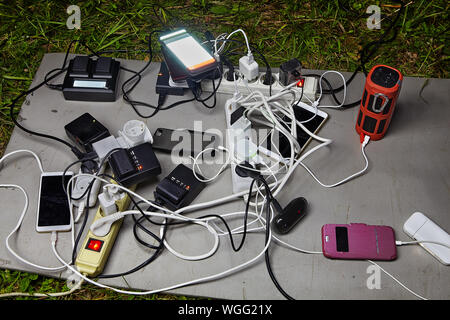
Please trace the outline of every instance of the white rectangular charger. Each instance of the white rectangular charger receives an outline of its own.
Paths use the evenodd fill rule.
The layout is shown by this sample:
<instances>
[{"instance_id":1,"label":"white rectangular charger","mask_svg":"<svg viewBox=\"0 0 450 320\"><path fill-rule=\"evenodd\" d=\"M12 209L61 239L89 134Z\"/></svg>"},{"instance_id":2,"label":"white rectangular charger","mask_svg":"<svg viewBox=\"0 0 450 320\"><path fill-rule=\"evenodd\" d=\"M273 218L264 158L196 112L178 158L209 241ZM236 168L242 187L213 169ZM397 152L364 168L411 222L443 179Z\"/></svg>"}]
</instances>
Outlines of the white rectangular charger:
<instances>
[{"instance_id":1,"label":"white rectangular charger","mask_svg":"<svg viewBox=\"0 0 450 320\"><path fill-rule=\"evenodd\" d=\"M423 241L420 245L442 263L445 265L450 265L450 248L439 244L431 243L426 242L437 242L446 244L450 247L450 235L444 230L421 212L414 212L405 223L403 227L404 232L417 241Z\"/></svg>"}]
</instances>

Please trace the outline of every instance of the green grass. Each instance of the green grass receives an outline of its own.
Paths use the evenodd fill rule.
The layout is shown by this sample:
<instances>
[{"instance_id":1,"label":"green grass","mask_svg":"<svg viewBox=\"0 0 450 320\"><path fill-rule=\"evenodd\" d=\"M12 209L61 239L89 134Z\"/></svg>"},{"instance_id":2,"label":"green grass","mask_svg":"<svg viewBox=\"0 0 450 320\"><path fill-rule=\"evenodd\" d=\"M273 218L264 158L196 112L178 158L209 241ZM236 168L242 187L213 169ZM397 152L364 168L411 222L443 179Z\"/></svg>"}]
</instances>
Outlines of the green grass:
<instances>
[{"instance_id":1,"label":"green grass","mask_svg":"<svg viewBox=\"0 0 450 320\"><path fill-rule=\"evenodd\" d=\"M81 30L68 30L66 26L67 17L66 6L62 1L10 1L11 4L0 3L0 97L0 146L1 156L9 140L13 126L6 105L22 91L28 88L44 54L50 52L65 52L68 45L73 39L83 39L92 49L146 49L146 36L154 29L184 26L202 39L204 31L209 30L215 35L241 28L245 30L250 40L264 52L270 65L277 68L286 59L297 57L308 69L329 69L352 72L358 64L358 52L363 45L378 38L395 14L394 1L350 1L347 9L340 8L337 1L216 1L198 0L176 1L157 1L155 5L140 1L123 0L107 1L76 1L81 9ZM406 0L407 6L399 22L399 33L395 41L381 47L367 65L367 69L378 63L388 64L397 68L406 76L448 78L449 61L447 44L449 39L448 2L444 0ZM0 272L0 293L16 291L37 292L55 292L64 289L65 282L21 272L4 270ZM86 285L70 296L58 299L176 299L184 298L168 295L153 295L149 297L122 296ZM370 4L378 4L388 19L382 20L382 30L369 30L366 26L366 20L362 15ZM133 59L148 59L147 54L129 53L114 56ZM160 60L158 44L154 41L155 60ZM87 53L82 47L75 45L72 52Z\"/></svg>"}]
</instances>

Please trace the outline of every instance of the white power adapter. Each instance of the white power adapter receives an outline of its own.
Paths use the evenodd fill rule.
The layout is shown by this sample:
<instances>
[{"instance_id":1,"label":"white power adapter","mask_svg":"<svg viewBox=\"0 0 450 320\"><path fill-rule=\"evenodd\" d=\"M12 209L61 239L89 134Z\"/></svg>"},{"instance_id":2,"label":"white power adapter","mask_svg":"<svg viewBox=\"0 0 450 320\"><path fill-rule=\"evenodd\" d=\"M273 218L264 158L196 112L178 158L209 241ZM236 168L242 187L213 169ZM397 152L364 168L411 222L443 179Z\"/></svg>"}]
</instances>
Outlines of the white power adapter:
<instances>
[{"instance_id":1,"label":"white power adapter","mask_svg":"<svg viewBox=\"0 0 450 320\"><path fill-rule=\"evenodd\" d=\"M113 149L123 148L124 149L128 149L146 142L153 143L153 138L150 131L144 122L137 120L130 120L124 124L123 129L118 131L118 137L109 136L97 142L93 143L93 149L97 154L101 162Z\"/></svg>"},{"instance_id":2,"label":"white power adapter","mask_svg":"<svg viewBox=\"0 0 450 320\"><path fill-rule=\"evenodd\" d=\"M422 247L442 263L445 265L450 265L450 235L443 229L421 212L414 212L404 224L403 228L404 232L412 238L419 242ZM446 244L447 246L442 245L438 243Z\"/></svg>"},{"instance_id":3,"label":"white power adapter","mask_svg":"<svg viewBox=\"0 0 450 320\"><path fill-rule=\"evenodd\" d=\"M99 159L99 161L101 161L114 149L120 148L122 147L114 136L110 136L103 139L92 144L93 149L96 153Z\"/></svg>"},{"instance_id":4,"label":"white power adapter","mask_svg":"<svg viewBox=\"0 0 450 320\"><path fill-rule=\"evenodd\" d=\"M149 129L148 128L145 123L139 120L130 120L124 124L122 131L118 131L119 136L118 136L117 140L121 146L127 149L141 144L147 142L153 143L153 139Z\"/></svg>"},{"instance_id":5,"label":"white power adapter","mask_svg":"<svg viewBox=\"0 0 450 320\"><path fill-rule=\"evenodd\" d=\"M226 135L227 141L226 141L228 150L233 157L236 158L237 148L236 144L240 141L251 140L251 123L241 112L242 110L234 97L226 101L225 106L226 121L227 125ZM233 193L237 193L249 189L252 179L248 177L241 177L235 172L236 166L235 162L231 162L231 169ZM241 147L245 148L245 146L240 143Z\"/></svg>"},{"instance_id":6,"label":"white power adapter","mask_svg":"<svg viewBox=\"0 0 450 320\"><path fill-rule=\"evenodd\" d=\"M246 80L251 81L259 77L259 67L252 54L250 53L246 56L244 56L239 59L239 71L240 71Z\"/></svg>"},{"instance_id":7,"label":"white power adapter","mask_svg":"<svg viewBox=\"0 0 450 320\"><path fill-rule=\"evenodd\" d=\"M126 194L124 192L120 192L120 189L116 186L106 186L104 187L103 188L103 193L101 193L98 197L100 205L105 216L108 216L117 212L118 208L117 209L116 201L121 199L125 197Z\"/></svg>"}]
</instances>

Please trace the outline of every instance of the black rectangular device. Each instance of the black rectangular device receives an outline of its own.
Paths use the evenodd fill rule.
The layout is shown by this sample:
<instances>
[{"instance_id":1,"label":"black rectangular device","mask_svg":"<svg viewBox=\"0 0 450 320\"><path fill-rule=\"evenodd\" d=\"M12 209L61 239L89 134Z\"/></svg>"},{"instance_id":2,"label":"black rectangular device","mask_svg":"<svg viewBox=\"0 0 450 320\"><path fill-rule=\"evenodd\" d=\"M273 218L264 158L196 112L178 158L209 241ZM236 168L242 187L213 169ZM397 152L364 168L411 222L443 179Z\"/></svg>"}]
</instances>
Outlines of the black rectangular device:
<instances>
[{"instance_id":1,"label":"black rectangular device","mask_svg":"<svg viewBox=\"0 0 450 320\"><path fill-rule=\"evenodd\" d=\"M114 174L115 179L123 185L127 187L137 184L156 176L161 173L161 167L150 143L144 143L128 149L123 149L116 151L109 157L108 161Z\"/></svg>"},{"instance_id":2,"label":"black rectangular device","mask_svg":"<svg viewBox=\"0 0 450 320\"><path fill-rule=\"evenodd\" d=\"M118 82L120 67L120 62L108 57L100 57L95 60L87 56L76 56L74 59L70 60L63 84L63 95L66 100L87 101L108 102L112 102L116 100L116 91Z\"/></svg>"},{"instance_id":3,"label":"black rectangular device","mask_svg":"<svg viewBox=\"0 0 450 320\"><path fill-rule=\"evenodd\" d=\"M160 151L169 152L175 155L182 157L196 156L207 148L212 148L212 152L208 154L212 157L215 157L215 151L221 143L220 138L218 135L206 132L183 129L158 128L153 135L153 148Z\"/></svg>"},{"instance_id":4,"label":"black rectangular device","mask_svg":"<svg viewBox=\"0 0 450 320\"><path fill-rule=\"evenodd\" d=\"M108 130L108 129L97 120L89 113L85 113L80 116L69 123L64 127L67 135L77 146L81 150L88 153L93 151L92 146L93 143L101 140L111 135Z\"/></svg>"},{"instance_id":5,"label":"black rectangular device","mask_svg":"<svg viewBox=\"0 0 450 320\"><path fill-rule=\"evenodd\" d=\"M171 77L171 75L165 62L163 61L160 66L160 72L159 70L156 86L156 93L162 95L175 95L180 96L184 95L184 88L182 87L170 86L170 84L169 80Z\"/></svg>"},{"instance_id":6,"label":"black rectangular device","mask_svg":"<svg viewBox=\"0 0 450 320\"><path fill-rule=\"evenodd\" d=\"M191 169L180 163L171 173L158 184L154 193L155 199L171 210L176 210L190 204L204 188L206 184L195 177ZM201 179L203 178L198 175Z\"/></svg>"}]
</instances>

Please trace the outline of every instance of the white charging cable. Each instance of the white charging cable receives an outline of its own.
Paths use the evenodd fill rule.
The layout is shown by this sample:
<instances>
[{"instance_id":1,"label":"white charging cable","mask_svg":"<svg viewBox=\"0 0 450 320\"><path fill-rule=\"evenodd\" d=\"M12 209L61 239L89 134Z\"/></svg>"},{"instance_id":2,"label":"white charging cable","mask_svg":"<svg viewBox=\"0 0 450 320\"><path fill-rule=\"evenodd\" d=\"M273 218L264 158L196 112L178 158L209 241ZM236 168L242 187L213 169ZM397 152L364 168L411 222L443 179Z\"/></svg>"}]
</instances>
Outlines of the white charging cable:
<instances>
[{"instance_id":1,"label":"white charging cable","mask_svg":"<svg viewBox=\"0 0 450 320\"><path fill-rule=\"evenodd\" d=\"M65 266L53 267L42 266L34 263L20 256L10 245L10 240L13 235L18 232L21 226L28 209L29 203L28 196L24 188L18 185L12 184L0 184L0 188L12 188L20 190L23 194L25 199L25 203L22 212L16 225L10 233L6 238L5 243L7 250L18 260L26 265L38 270L42 271L55 272L59 272L65 269ZM37 155L37 154L32 151L23 149L24 150L17 150L9 153L3 156L0 160L0 166L4 161L4 160L14 155L21 153L26 153L30 154L35 158L41 173L44 173L41 161Z\"/></svg>"},{"instance_id":2,"label":"white charging cable","mask_svg":"<svg viewBox=\"0 0 450 320\"><path fill-rule=\"evenodd\" d=\"M247 36L245 32L241 29L237 29L229 34L228 35L225 40L226 40L230 39L233 35L239 32L243 34L247 47L248 52L247 53L249 56L252 55L251 50Z\"/></svg>"},{"instance_id":3,"label":"white charging cable","mask_svg":"<svg viewBox=\"0 0 450 320\"><path fill-rule=\"evenodd\" d=\"M62 259L56 249L56 245L52 243L52 248L55 255L61 263L62 263L73 272L78 275L87 282L100 287L113 290L113 291L125 294L141 295L145 295L168 291L187 286L201 283L211 281L222 278L245 268L251 265L263 257L271 242L272 236L271 230L269 227L269 239L266 243L263 249L255 256L249 260L245 262L238 265L215 274L204 277L199 278L181 283L158 289L147 291L135 291L123 290L102 284L89 278L82 274L75 268L70 265ZM144 214L148 214L152 215L156 213L152 212L145 212L144 210Z\"/></svg>"},{"instance_id":4,"label":"white charging cable","mask_svg":"<svg viewBox=\"0 0 450 320\"><path fill-rule=\"evenodd\" d=\"M409 245L415 244L414 245L418 244L427 243L440 245L446 247L450 249L450 245L447 243L435 241L430 241L423 240L419 241L396 241L396 245L398 246Z\"/></svg>"},{"instance_id":5,"label":"white charging cable","mask_svg":"<svg viewBox=\"0 0 450 320\"><path fill-rule=\"evenodd\" d=\"M6 238L5 241L5 245L9 253L13 255L18 261L36 270L48 272L60 272L66 269L65 265L57 267L49 267L36 264L24 258L20 255L11 247L10 242L11 237L18 232L21 226L28 209L29 203L28 195L23 187L13 184L0 184L0 188L11 188L20 190L23 194L25 199L25 203L22 212L16 225ZM15 292L0 294L0 298L24 296L43 297L58 297L68 295L79 289L83 282L82 280L77 283L68 291L55 293L37 293L19 292ZM44 172L40 158L33 151L22 149L24 150L17 150L9 153L0 158L0 171L4 160L18 153L30 153L35 159L42 174ZM54 241L56 246L56 232L53 232L51 236L52 245Z\"/></svg>"},{"instance_id":6,"label":"white charging cable","mask_svg":"<svg viewBox=\"0 0 450 320\"><path fill-rule=\"evenodd\" d=\"M318 102L318 106L321 108L339 108L343 106L344 105L347 93L346 81L345 80L344 76L340 72L332 70L330 70L325 72L320 76L319 81L319 89L320 91L318 99L316 101ZM320 101L322 97L322 79L326 74L330 74L328 73L334 73L340 76L343 82L343 97L342 102L341 104L336 106L328 105L319 105Z\"/></svg>"},{"instance_id":7,"label":"white charging cable","mask_svg":"<svg viewBox=\"0 0 450 320\"><path fill-rule=\"evenodd\" d=\"M361 150L365 163L364 168L359 171L333 184L326 184L322 183L310 169L302 162L300 162L300 163L314 179L315 180L322 186L328 188L332 188L340 185L363 174L368 168L368 163L369 165L368 159L365 153L365 148L366 146L369 142L370 138L369 136L365 136L364 140L361 146Z\"/></svg>"}]
</instances>

